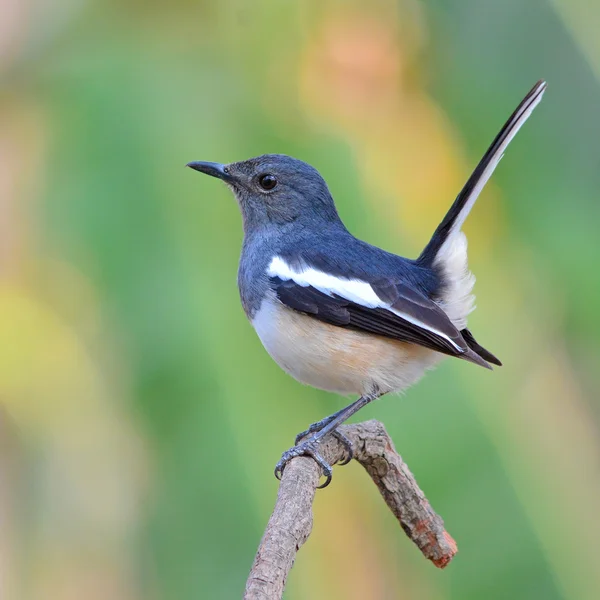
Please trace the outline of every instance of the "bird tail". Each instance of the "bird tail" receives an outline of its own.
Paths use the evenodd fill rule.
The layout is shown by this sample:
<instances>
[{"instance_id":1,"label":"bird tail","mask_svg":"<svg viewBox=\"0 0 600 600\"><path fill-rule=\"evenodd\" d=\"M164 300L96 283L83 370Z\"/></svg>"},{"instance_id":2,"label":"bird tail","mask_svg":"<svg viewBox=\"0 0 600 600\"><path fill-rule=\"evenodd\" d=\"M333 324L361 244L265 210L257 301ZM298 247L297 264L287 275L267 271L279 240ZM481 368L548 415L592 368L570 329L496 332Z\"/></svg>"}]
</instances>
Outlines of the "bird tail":
<instances>
[{"instance_id":1,"label":"bird tail","mask_svg":"<svg viewBox=\"0 0 600 600\"><path fill-rule=\"evenodd\" d=\"M486 364L482 366L491 367L486 363L491 363L498 366L502 366L502 362L493 354L478 343L469 329L465 328L460 332L469 347L469 352L475 355L479 360L483 359ZM470 355L465 358L480 365L481 363L477 361L471 360Z\"/></svg>"},{"instance_id":2,"label":"bird tail","mask_svg":"<svg viewBox=\"0 0 600 600\"><path fill-rule=\"evenodd\" d=\"M455 232L459 232L477 198L499 163L508 145L542 99L546 86L545 81L539 81L528 93L502 128L488 149L459 194L418 259L419 263L425 266L433 265L438 254L444 244Z\"/></svg>"}]
</instances>

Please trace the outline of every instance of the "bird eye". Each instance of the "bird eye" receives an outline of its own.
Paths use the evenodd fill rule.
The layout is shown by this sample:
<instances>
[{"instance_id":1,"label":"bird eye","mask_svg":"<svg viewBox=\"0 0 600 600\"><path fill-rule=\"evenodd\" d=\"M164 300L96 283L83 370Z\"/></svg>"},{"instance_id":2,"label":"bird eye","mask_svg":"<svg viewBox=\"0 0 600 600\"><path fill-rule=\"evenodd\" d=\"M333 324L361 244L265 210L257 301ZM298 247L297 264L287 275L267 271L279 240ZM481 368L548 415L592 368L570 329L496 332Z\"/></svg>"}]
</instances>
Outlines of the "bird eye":
<instances>
[{"instance_id":1,"label":"bird eye","mask_svg":"<svg viewBox=\"0 0 600 600\"><path fill-rule=\"evenodd\" d=\"M265 190L272 190L277 184L277 179L271 174L264 174L260 176L259 181L260 186Z\"/></svg>"}]
</instances>

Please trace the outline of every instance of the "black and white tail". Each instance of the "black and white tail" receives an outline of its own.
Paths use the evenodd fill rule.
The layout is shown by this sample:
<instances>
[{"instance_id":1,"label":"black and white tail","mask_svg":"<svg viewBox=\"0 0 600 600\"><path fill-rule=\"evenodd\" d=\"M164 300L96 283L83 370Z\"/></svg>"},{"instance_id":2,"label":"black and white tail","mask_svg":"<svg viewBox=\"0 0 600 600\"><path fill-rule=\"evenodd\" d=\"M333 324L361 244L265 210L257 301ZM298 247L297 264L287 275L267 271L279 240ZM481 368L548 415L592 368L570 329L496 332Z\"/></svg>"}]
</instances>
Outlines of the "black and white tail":
<instances>
[{"instance_id":1,"label":"black and white tail","mask_svg":"<svg viewBox=\"0 0 600 600\"><path fill-rule=\"evenodd\" d=\"M459 231L480 193L500 161L508 145L541 100L546 87L546 81L539 81L528 93L502 128L486 152L461 191L419 258L419 262L432 263L446 240L455 232Z\"/></svg>"},{"instance_id":2,"label":"black and white tail","mask_svg":"<svg viewBox=\"0 0 600 600\"><path fill-rule=\"evenodd\" d=\"M467 240L461 228L480 193L500 161L508 145L542 99L546 86L545 81L539 81L528 93L502 128L475 169L418 259L418 263L426 267L435 268L440 275L442 286L439 302L455 326L461 331L466 330L467 317L474 307L474 299L472 292L475 279L468 269L467 258ZM468 337L473 338L469 331Z\"/></svg>"}]
</instances>

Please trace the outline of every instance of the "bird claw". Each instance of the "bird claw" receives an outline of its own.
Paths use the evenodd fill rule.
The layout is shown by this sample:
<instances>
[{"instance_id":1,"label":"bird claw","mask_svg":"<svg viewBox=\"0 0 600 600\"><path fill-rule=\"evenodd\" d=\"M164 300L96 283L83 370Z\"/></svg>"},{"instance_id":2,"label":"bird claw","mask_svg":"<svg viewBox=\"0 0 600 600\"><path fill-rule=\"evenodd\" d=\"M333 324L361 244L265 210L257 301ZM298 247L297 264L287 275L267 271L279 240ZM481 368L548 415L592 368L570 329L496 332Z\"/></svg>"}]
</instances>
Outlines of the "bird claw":
<instances>
[{"instance_id":1,"label":"bird claw","mask_svg":"<svg viewBox=\"0 0 600 600\"><path fill-rule=\"evenodd\" d=\"M303 438L310 434L317 433L331 422L336 415L332 415L310 425L308 429L298 434L295 439L295 445L298 446ZM345 447L346 453L346 458L337 464L346 465L353 459L353 443L342 433L337 429L330 433Z\"/></svg>"},{"instance_id":2,"label":"bird claw","mask_svg":"<svg viewBox=\"0 0 600 600\"><path fill-rule=\"evenodd\" d=\"M317 443L310 439L296 445L283 453L281 459L277 464L274 471L275 477L279 480L281 480L285 467L289 461L298 456L310 456L320 467L323 475L326 479L324 483L319 485L317 489L322 489L328 486L332 479L332 468L317 451Z\"/></svg>"},{"instance_id":3,"label":"bird claw","mask_svg":"<svg viewBox=\"0 0 600 600\"><path fill-rule=\"evenodd\" d=\"M342 466L346 465L353 459L354 453L353 445L350 439L337 429L332 432L332 434L344 447L346 451L346 456L343 460L338 463L341 467Z\"/></svg>"},{"instance_id":4,"label":"bird claw","mask_svg":"<svg viewBox=\"0 0 600 600\"><path fill-rule=\"evenodd\" d=\"M326 479L324 483L317 488L320 489L327 487L330 483L332 479L332 466L317 452L318 441L311 438L304 441L299 441L306 435L313 432L316 425L323 427L328 423L323 424L321 423L311 425L307 431L303 432L296 437L296 442L295 446L284 452L274 471L275 477L279 480L281 480L285 466L292 459L298 456L311 456L320 467L323 475ZM349 464L353 457L353 444L345 435L338 430L334 430L331 434L343 445L346 451L346 457L338 464L343 465Z\"/></svg>"}]
</instances>

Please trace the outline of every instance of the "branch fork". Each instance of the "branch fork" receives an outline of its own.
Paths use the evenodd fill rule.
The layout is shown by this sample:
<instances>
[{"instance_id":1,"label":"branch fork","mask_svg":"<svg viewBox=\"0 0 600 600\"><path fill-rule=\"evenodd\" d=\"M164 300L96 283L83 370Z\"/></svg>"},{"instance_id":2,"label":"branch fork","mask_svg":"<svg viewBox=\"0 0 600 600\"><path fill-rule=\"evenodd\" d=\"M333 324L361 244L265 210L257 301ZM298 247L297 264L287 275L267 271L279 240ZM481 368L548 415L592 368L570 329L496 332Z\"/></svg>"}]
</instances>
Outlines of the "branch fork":
<instances>
[{"instance_id":1,"label":"branch fork","mask_svg":"<svg viewBox=\"0 0 600 600\"><path fill-rule=\"evenodd\" d=\"M364 467L379 490L388 507L396 517L407 535L436 567L445 568L457 552L457 545L445 529L441 517L434 512L409 469L395 449L392 441L382 424L375 420L342 426L338 429L353 443L354 459ZM286 465L280 484L276 503L259 547L246 585L244 600L281 600L287 578L299 549L309 537L313 525L312 506L321 474L318 464L310 457L300 456L292 460ZM322 456L330 464L342 462L346 456L344 445L330 435L321 442L319 450Z\"/></svg>"}]
</instances>

